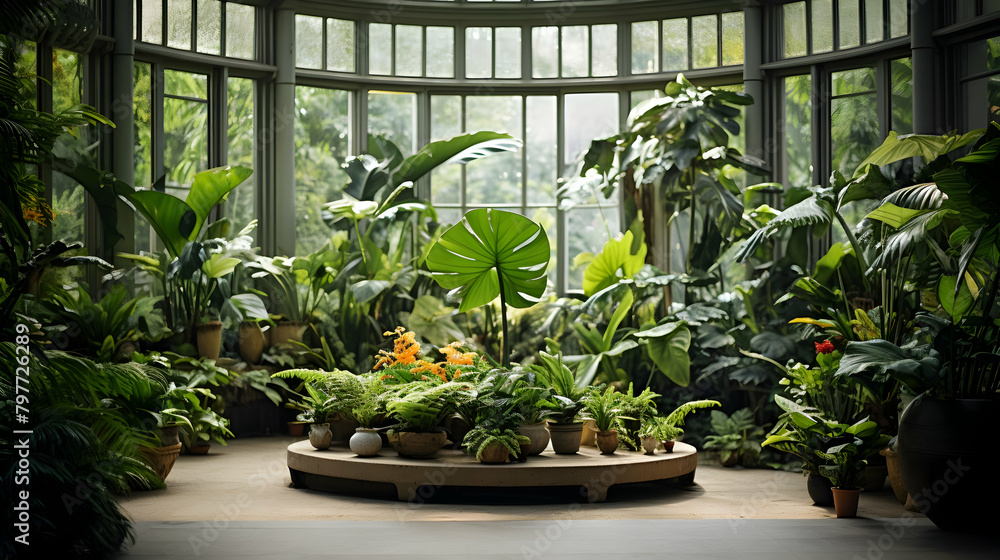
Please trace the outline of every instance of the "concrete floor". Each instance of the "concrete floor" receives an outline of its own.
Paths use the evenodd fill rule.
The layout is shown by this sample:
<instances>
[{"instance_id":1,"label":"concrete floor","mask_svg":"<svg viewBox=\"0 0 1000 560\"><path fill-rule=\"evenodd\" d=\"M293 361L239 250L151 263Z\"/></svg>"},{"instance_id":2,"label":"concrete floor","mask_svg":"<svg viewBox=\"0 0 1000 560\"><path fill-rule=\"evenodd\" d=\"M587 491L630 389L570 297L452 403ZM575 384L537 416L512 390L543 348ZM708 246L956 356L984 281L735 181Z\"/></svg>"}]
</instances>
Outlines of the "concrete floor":
<instances>
[{"instance_id":1,"label":"concrete floor","mask_svg":"<svg viewBox=\"0 0 1000 560\"><path fill-rule=\"evenodd\" d=\"M136 522L137 542L123 557L150 558L248 558L391 557L395 555L468 558L625 558L673 553L702 557L781 558L909 558L1000 558L1000 541L939 532L923 515L905 511L888 489L861 495L858 519L835 519L833 509L811 505L801 474L758 469L727 469L711 464L699 464L694 486L684 488L647 485L610 491L606 504L566 501L531 505L531 496L485 496L477 504L419 503L332 494L291 488L284 452L293 437L232 440L228 447L214 446L208 456L180 456L169 477L166 490L134 493L120 502Z\"/></svg>"}]
</instances>

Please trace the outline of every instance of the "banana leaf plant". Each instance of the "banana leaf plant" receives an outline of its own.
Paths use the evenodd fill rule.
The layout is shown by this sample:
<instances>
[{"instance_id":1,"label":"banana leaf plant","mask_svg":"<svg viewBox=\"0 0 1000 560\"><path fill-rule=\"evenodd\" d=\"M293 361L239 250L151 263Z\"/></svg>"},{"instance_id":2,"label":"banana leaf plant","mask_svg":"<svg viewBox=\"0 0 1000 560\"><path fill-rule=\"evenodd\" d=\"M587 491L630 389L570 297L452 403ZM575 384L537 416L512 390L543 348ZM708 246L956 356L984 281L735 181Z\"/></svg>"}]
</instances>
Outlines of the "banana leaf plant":
<instances>
[{"instance_id":1,"label":"banana leaf plant","mask_svg":"<svg viewBox=\"0 0 1000 560\"><path fill-rule=\"evenodd\" d=\"M438 284L452 291L451 295L461 300L459 312L464 312L491 303L499 296L503 329L502 363L505 368L510 368L508 327L506 305L523 308L533 305L544 293L546 286L546 270L550 257L550 245L544 229L532 220L518 214L492 209L477 209L467 213L460 222L446 231L430 249L426 262Z\"/></svg>"}]
</instances>

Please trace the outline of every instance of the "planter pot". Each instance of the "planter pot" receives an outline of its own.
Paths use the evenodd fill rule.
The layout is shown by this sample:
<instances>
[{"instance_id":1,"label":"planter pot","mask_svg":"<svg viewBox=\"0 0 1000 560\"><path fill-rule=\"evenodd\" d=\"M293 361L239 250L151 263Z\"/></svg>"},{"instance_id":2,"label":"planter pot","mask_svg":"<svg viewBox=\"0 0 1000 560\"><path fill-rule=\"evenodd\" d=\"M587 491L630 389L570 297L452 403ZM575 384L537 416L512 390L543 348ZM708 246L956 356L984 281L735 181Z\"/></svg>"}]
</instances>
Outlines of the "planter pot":
<instances>
[{"instance_id":1,"label":"planter pot","mask_svg":"<svg viewBox=\"0 0 1000 560\"><path fill-rule=\"evenodd\" d=\"M481 463L494 464L508 463L510 454L508 449L503 445L494 443L486 446L482 451L479 460Z\"/></svg>"},{"instance_id":2,"label":"planter pot","mask_svg":"<svg viewBox=\"0 0 1000 560\"><path fill-rule=\"evenodd\" d=\"M584 422L585 429L582 430L581 437L581 445L595 447L596 445L596 423L592 420L588 420Z\"/></svg>"},{"instance_id":3,"label":"planter pot","mask_svg":"<svg viewBox=\"0 0 1000 560\"><path fill-rule=\"evenodd\" d=\"M170 425L157 428L156 430L160 438L160 442L161 446L166 447L180 443L179 432L181 428L177 425Z\"/></svg>"},{"instance_id":4,"label":"planter pot","mask_svg":"<svg viewBox=\"0 0 1000 560\"><path fill-rule=\"evenodd\" d=\"M271 334L270 341L271 346L286 343L290 340L301 341L307 324L306 323L283 321L268 330Z\"/></svg>"},{"instance_id":5,"label":"planter pot","mask_svg":"<svg viewBox=\"0 0 1000 560\"><path fill-rule=\"evenodd\" d=\"M354 419L347 418L342 416L339 416L329 422L330 428L332 435L332 443L348 443L355 433L359 425Z\"/></svg>"},{"instance_id":6,"label":"planter pot","mask_svg":"<svg viewBox=\"0 0 1000 560\"><path fill-rule=\"evenodd\" d=\"M447 434L444 430L437 432L401 432L393 431L388 433L388 441L401 457L422 458L434 456L447 440Z\"/></svg>"},{"instance_id":7,"label":"planter pot","mask_svg":"<svg viewBox=\"0 0 1000 560\"><path fill-rule=\"evenodd\" d=\"M178 443L171 445L151 448L145 447L141 448L141 452L153 470L161 479L165 481L182 449L182 443Z\"/></svg>"},{"instance_id":8,"label":"planter pot","mask_svg":"<svg viewBox=\"0 0 1000 560\"><path fill-rule=\"evenodd\" d=\"M545 423L523 424L518 427L518 433L527 437L532 441L524 450L523 455L538 455L547 448L550 440L550 436Z\"/></svg>"},{"instance_id":9,"label":"planter pot","mask_svg":"<svg viewBox=\"0 0 1000 560\"><path fill-rule=\"evenodd\" d=\"M304 435L305 430L306 422L295 421L287 423L288 429L288 435L295 437L300 437Z\"/></svg>"},{"instance_id":10,"label":"planter pot","mask_svg":"<svg viewBox=\"0 0 1000 560\"><path fill-rule=\"evenodd\" d=\"M464 418L456 414L447 419L444 426L454 449L460 449L463 445L464 438L472 427Z\"/></svg>"},{"instance_id":11,"label":"planter pot","mask_svg":"<svg viewBox=\"0 0 1000 560\"><path fill-rule=\"evenodd\" d=\"M196 325L196 337L199 354L203 357L211 359L218 359L221 350L222 334L222 325L221 321L212 321L207 323Z\"/></svg>"},{"instance_id":12,"label":"planter pot","mask_svg":"<svg viewBox=\"0 0 1000 560\"><path fill-rule=\"evenodd\" d=\"M832 488L833 498L837 518L845 518L856 517L861 489L850 489Z\"/></svg>"},{"instance_id":13,"label":"planter pot","mask_svg":"<svg viewBox=\"0 0 1000 560\"><path fill-rule=\"evenodd\" d=\"M326 423L321 424L310 424L309 439L311 445L318 450L324 450L329 448L332 442L333 434L330 429L330 424Z\"/></svg>"},{"instance_id":14,"label":"planter pot","mask_svg":"<svg viewBox=\"0 0 1000 560\"><path fill-rule=\"evenodd\" d=\"M983 430L995 425L1000 412L1000 401L981 399L940 400L921 396L914 399L900 418L897 448L903 479L916 505L941 529L971 532L996 532L996 513L983 514L993 509L1000 498L1000 483L995 474L1000 455L1000 448L988 439Z\"/></svg>"},{"instance_id":15,"label":"planter pot","mask_svg":"<svg viewBox=\"0 0 1000 560\"><path fill-rule=\"evenodd\" d=\"M888 477L893 491L899 504L906 504L908 492L899 466L899 461L898 454L888 447L880 451L880 452L886 459Z\"/></svg>"},{"instance_id":16,"label":"planter pot","mask_svg":"<svg viewBox=\"0 0 1000 560\"><path fill-rule=\"evenodd\" d=\"M188 453L194 455L207 455L210 448L210 444L206 443L201 443L201 444L188 448Z\"/></svg>"},{"instance_id":17,"label":"planter pot","mask_svg":"<svg viewBox=\"0 0 1000 560\"><path fill-rule=\"evenodd\" d=\"M660 442L663 448L665 453L672 453L674 448L675 440L666 440Z\"/></svg>"},{"instance_id":18,"label":"planter pot","mask_svg":"<svg viewBox=\"0 0 1000 560\"><path fill-rule=\"evenodd\" d=\"M659 443L657 439L651 436L641 438L641 444L645 454L650 455L654 454L657 447Z\"/></svg>"},{"instance_id":19,"label":"planter pot","mask_svg":"<svg viewBox=\"0 0 1000 560\"><path fill-rule=\"evenodd\" d=\"M369 457L376 456L382 448L382 442L381 438L376 430L371 428L361 428L359 427L350 439L349 444L351 450L360 457Z\"/></svg>"},{"instance_id":20,"label":"planter pot","mask_svg":"<svg viewBox=\"0 0 1000 560\"><path fill-rule=\"evenodd\" d=\"M581 444L581 432L591 431L592 435L596 433L592 430L583 430L584 424L580 423L563 424L549 423L547 427L550 434L551 444L554 452L558 454L574 454L578 452Z\"/></svg>"},{"instance_id":21,"label":"planter pot","mask_svg":"<svg viewBox=\"0 0 1000 560\"><path fill-rule=\"evenodd\" d=\"M619 446L618 430L606 430L596 432L596 441L598 449L600 450L602 454L613 454Z\"/></svg>"},{"instance_id":22,"label":"planter pot","mask_svg":"<svg viewBox=\"0 0 1000 560\"><path fill-rule=\"evenodd\" d=\"M814 504L819 506L828 507L834 504L832 490L832 482L827 478L818 474L810 473L807 478L807 491Z\"/></svg>"},{"instance_id":23,"label":"planter pot","mask_svg":"<svg viewBox=\"0 0 1000 560\"><path fill-rule=\"evenodd\" d=\"M260 362L264 348L264 333L256 322L242 322L239 327L239 351L241 358L249 364L257 364Z\"/></svg>"}]
</instances>

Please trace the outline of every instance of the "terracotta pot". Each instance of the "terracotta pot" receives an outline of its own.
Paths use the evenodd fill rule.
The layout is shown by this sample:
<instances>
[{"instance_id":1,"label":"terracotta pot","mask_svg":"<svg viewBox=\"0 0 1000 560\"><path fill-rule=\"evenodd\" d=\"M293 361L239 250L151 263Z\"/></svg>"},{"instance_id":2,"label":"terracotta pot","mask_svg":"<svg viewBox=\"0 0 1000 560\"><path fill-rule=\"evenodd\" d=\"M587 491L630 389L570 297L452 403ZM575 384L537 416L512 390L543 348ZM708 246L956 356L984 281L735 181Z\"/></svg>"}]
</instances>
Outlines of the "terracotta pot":
<instances>
[{"instance_id":1,"label":"terracotta pot","mask_svg":"<svg viewBox=\"0 0 1000 560\"><path fill-rule=\"evenodd\" d=\"M352 451L360 457L369 457L376 456L382 448L382 441L376 429L358 427L354 435L350 438L349 445Z\"/></svg>"},{"instance_id":2,"label":"terracotta pot","mask_svg":"<svg viewBox=\"0 0 1000 560\"><path fill-rule=\"evenodd\" d=\"M672 453L674 448L675 440L666 440L660 442L663 448L665 453Z\"/></svg>"},{"instance_id":3,"label":"terracotta pot","mask_svg":"<svg viewBox=\"0 0 1000 560\"><path fill-rule=\"evenodd\" d=\"M861 489L850 489L832 488L834 506L836 511L836 517L843 518L856 517Z\"/></svg>"},{"instance_id":4,"label":"terracotta pot","mask_svg":"<svg viewBox=\"0 0 1000 560\"><path fill-rule=\"evenodd\" d=\"M531 441L524 451L524 455L538 455L547 448L550 440L550 436L545 424L545 422L534 424L523 424L518 427L519 434L528 437Z\"/></svg>"},{"instance_id":5,"label":"terracotta pot","mask_svg":"<svg viewBox=\"0 0 1000 560\"><path fill-rule=\"evenodd\" d=\"M152 448L146 447L141 448L141 452L148 462L153 470L161 479L165 481L182 449L182 443L177 443L172 445Z\"/></svg>"},{"instance_id":6,"label":"terracotta pot","mask_svg":"<svg viewBox=\"0 0 1000 560\"><path fill-rule=\"evenodd\" d=\"M574 454L578 452L581 444L581 436L580 432L592 431L583 429L584 423L559 424L555 423L549 423L547 427L549 431L551 443L553 450L556 454Z\"/></svg>"},{"instance_id":7,"label":"terracotta pot","mask_svg":"<svg viewBox=\"0 0 1000 560\"><path fill-rule=\"evenodd\" d=\"M444 430L437 432L404 432L392 431L387 434L390 445L394 448L401 457L424 458L434 456L447 440L447 434Z\"/></svg>"},{"instance_id":8,"label":"terracotta pot","mask_svg":"<svg viewBox=\"0 0 1000 560\"><path fill-rule=\"evenodd\" d=\"M222 325L221 321L212 321L207 323L196 325L196 335L199 354L203 357L211 359L218 359L221 350L222 334Z\"/></svg>"},{"instance_id":9,"label":"terracotta pot","mask_svg":"<svg viewBox=\"0 0 1000 560\"><path fill-rule=\"evenodd\" d=\"M300 437L304 435L304 430L306 422L295 421L287 423L288 429L288 435L294 437Z\"/></svg>"},{"instance_id":10,"label":"terracotta pot","mask_svg":"<svg viewBox=\"0 0 1000 560\"><path fill-rule=\"evenodd\" d=\"M210 447L210 443L202 443L196 446L188 448L188 453L192 455L207 455L209 451Z\"/></svg>"},{"instance_id":11,"label":"terracotta pot","mask_svg":"<svg viewBox=\"0 0 1000 560\"><path fill-rule=\"evenodd\" d=\"M807 478L807 492L815 505L826 507L833 505L832 482L827 478L818 474L810 473Z\"/></svg>"},{"instance_id":12,"label":"terracotta pot","mask_svg":"<svg viewBox=\"0 0 1000 560\"><path fill-rule=\"evenodd\" d=\"M641 438L641 443L642 447L646 454L650 455L654 454L657 447L659 443L655 437L649 436Z\"/></svg>"},{"instance_id":13,"label":"terracotta pot","mask_svg":"<svg viewBox=\"0 0 1000 560\"><path fill-rule=\"evenodd\" d=\"M330 429L330 423L324 423L322 424L310 424L309 440L311 445L318 450L324 450L329 448L332 442L333 434Z\"/></svg>"},{"instance_id":14,"label":"terracotta pot","mask_svg":"<svg viewBox=\"0 0 1000 560\"><path fill-rule=\"evenodd\" d=\"M264 334L256 322L242 322L239 327L239 352L242 359L250 364L257 364L260 362L264 348Z\"/></svg>"},{"instance_id":15,"label":"terracotta pot","mask_svg":"<svg viewBox=\"0 0 1000 560\"><path fill-rule=\"evenodd\" d=\"M285 343L290 340L301 341L307 324L298 322L282 321L270 329L271 335L271 345L276 345Z\"/></svg>"},{"instance_id":16,"label":"terracotta pot","mask_svg":"<svg viewBox=\"0 0 1000 560\"><path fill-rule=\"evenodd\" d=\"M481 463L494 464L508 463L510 454L508 449L503 445L494 443L486 446L482 451L478 458Z\"/></svg>"},{"instance_id":17,"label":"terracotta pot","mask_svg":"<svg viewBox=\"0 0 1000 560\"><path fill-rule=\"evenodd\" d=\"M596 441L598 449L600 450L602 454L613 454L619 446L618 431L616 430L606 430L596 432Z\"/></svg>"},{"instance_id":18,"label":"terracotta pot","mask_svg":"<svg viewBox=\"0 0 1000 560\"><path fill-rule=\"evenodd\" d=\"M586 420L584 423L585 429L582 430L581 439L581 445L584 446L596 447L596 423L592 420Z\"/></svg>"},{"instance_id":19,"label":"terracotta pot","mask_svg":"<svg viewBox=\"0 0 1000 560\"><path fill-rule=\"evenodd\" d=\"M355 433L359 425L356 420L348 418L342 416L338 416L329 422L331 433L332 431L332 443L348 443Z\"/></svg>"}]
</instances>

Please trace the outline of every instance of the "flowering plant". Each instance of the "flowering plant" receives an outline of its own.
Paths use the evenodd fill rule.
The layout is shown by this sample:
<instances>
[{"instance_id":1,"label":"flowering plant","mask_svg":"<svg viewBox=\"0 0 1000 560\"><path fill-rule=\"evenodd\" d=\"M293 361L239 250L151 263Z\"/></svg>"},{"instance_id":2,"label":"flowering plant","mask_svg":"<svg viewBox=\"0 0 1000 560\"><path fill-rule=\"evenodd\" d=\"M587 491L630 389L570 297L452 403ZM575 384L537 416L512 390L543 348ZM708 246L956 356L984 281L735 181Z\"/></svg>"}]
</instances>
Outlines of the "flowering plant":
<instances>
[{"instance_id":1,"label":"flowering plant","mask_svg":"<svg viewBox=\"0 0 1000 560\"><path fill-rule=\"evenodd\" d=\"M393 351L379 350L373 370L385 372L380 378L388 382L405 383L438 379L442 382L452 381L464 374L484 372L492 368L484 358L474 351L462 351L463 343L456 341L438 350L446 357L443 361L433 362L426 357L420 358L421 347L413 331L407 331L402 327L398 327L393 331L384 332L385 337L395 335Z\"/></svg>"}]
</instances>

